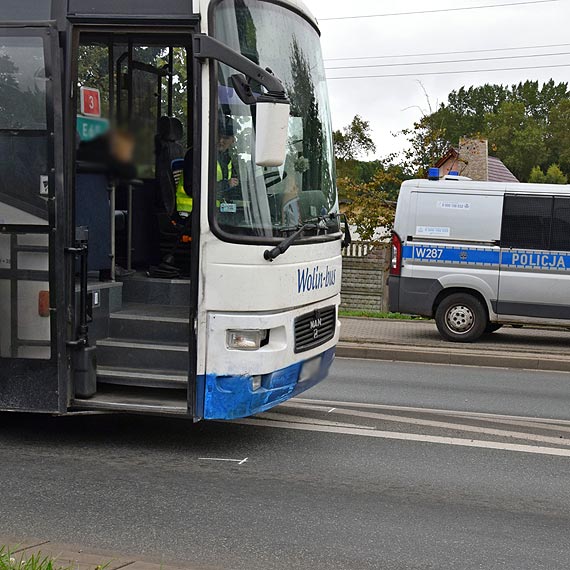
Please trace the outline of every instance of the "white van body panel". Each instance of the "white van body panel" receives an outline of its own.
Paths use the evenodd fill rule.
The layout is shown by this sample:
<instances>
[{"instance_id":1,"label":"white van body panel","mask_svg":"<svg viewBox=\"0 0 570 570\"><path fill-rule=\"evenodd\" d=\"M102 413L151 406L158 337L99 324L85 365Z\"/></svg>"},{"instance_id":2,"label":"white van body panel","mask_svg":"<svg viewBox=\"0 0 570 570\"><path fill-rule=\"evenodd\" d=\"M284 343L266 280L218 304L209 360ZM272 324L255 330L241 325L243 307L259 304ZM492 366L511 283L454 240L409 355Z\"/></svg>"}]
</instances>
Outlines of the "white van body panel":
<instances>
[{"instance_id":1,"label":"white van body panel","mask_svg":"<svg viewBox=\"0 0 570 570\"><path fill-rule=\"evenodd\" d=\"M390 310L433 317L438 302L449 292L460 289L475 294L485 302L490 321L499 323L570 324L570 245L562 251L516 248L501 243L505 197L538 198L558 199L565 206L564 200L570 197L570 185L510 184L458 180L408 180L402 186L397 208L394 230L402 243L402 266L400 275L390 277Z\"/></svg>"}]
</instances>

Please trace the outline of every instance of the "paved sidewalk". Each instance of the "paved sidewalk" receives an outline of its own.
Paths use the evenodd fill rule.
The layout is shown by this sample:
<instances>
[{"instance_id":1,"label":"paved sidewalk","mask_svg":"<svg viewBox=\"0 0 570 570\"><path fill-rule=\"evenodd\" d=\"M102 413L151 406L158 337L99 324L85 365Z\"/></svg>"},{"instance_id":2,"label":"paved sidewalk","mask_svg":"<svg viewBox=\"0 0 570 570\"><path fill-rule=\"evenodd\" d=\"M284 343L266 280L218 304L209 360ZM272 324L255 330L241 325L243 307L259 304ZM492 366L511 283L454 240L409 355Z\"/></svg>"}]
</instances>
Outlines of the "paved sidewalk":
<instances>
[{"instance_id":1,"label":"paved sidewalk","mask_svg":"<svg viewBox=\"0 0 570 570\"><path fill-rule=\"evenodd\" d=\"M439 334L434 321L419 321L355 318L342 318L341 341L338 352L339 356L432 363L461 364L547 370L570 371L570 330L550 328L519 328L506 327L471 344L453 343L443 340Z\"/></svg>"},{"instance_id":2,"label":"paved sidewalk","mask_svg":"<svg viewBox=\"0 0 570 570\"><path fill-rule=\"evenodd\" d=\"M54 560L54 570L62 568L66 570L174 570L217 570L210 567L191 565L167 565L159 561L144 560L139 556L130 556L89 549L83 549L73 545L57 544L43 540L20 540L10 537L0 537L0 545L9 547L16 562L23 560L28 560L33 556L38 556L42 559L48 557Z\"/></svg>"}]
</instances>

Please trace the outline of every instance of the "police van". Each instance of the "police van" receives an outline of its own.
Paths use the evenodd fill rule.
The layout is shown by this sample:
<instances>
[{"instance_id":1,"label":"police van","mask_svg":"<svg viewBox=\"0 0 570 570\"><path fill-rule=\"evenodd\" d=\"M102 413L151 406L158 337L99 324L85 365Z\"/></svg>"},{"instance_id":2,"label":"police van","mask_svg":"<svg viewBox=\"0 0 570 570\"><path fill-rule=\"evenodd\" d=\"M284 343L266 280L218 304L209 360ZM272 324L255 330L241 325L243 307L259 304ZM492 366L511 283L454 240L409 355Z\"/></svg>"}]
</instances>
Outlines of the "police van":
<instances>
[{"instance_id":1,"label":"police van","mask_svg":"<svg viewBox=\"0 0 570 570\"><path fill-rule=\"evenodd\" d=\"M440 180L412 180L404 183L400 192L392 241L392 258L389 285L391 311L435 318L439 332L447 341L472 342L499 329L504 324L534 324L570 327L570 185L557 185L477 182L458 176L448 176Z\"/></svg>"}]
</instances>

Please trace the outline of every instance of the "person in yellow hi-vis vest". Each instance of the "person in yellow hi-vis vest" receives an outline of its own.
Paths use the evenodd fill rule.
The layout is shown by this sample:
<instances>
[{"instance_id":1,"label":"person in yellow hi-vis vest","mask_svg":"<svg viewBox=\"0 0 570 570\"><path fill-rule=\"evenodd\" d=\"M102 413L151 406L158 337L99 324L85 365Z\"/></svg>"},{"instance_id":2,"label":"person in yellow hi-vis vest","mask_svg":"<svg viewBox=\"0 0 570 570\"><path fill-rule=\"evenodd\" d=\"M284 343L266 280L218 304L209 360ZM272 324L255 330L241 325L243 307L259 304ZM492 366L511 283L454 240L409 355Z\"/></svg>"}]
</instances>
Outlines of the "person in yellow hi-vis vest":
<instances>
[{"instance_id":1,"label":"person in yellow hi-vis vest","mask_svg":"<svg viewBox=\"0 0 570 570\"><path fill-rule=\"evenodd\" d=\"M217 176L218 198L223 199L223 193L239 186L239 180L235 174L236 170L233 164L230 150L236 141L233 130L233 125L230 118L226 118L226 120L220 122L218 149ZM191 213L193 208L193 198L186 193L184 183L184 176L182 172L178 179L176 191L176 202L177 212L185 216Z\"/></svg>"},{"instance_id":2,"label":"person in yellow hi-vis vest","mask_svg":"<svg viewBox=\"0 0 570 570\"><path fill-rule=\"evenodd\" d=\"M177 212L183 216L191 214L193 207L193 198L186 193L184 186L184 176L182 172L178 180L176 191L176 206Z\"/></svg>"},{"instance_id":3,"label":"person in yellow hi-vis vest","mask_svg":"<svg viewBox=\"0 0 570 570\"><path fill-rule=\"evenodd\" d=\"M236 141L234 134L233 123L228 116L225 120L220 122L219 133L218 151L217 174L218 191L222 198L223 193L239 186L239 181L236 175L237 171L232 161L230 150Z\"/></svg>"}]
</instances>

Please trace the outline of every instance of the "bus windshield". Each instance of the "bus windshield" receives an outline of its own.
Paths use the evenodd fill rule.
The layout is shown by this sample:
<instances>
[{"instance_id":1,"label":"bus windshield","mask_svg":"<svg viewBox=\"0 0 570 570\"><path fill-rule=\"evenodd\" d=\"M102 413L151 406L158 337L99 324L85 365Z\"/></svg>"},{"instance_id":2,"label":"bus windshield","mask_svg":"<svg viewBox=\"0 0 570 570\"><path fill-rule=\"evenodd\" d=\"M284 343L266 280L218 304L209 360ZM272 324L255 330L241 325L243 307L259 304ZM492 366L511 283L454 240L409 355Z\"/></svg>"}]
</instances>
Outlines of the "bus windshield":
<instances>
[{"instance_id":1,"label":"bus windshield","mask_svg":"<svg viewBox=\"0 0 570 570\"><path fill-rule=\"evenodd\" d=\"M215 197L212 201L214 229L230 240L282 239L308 221L337 211L338 207L328 95L325 74L318 33L307 20L293 11L273 3L248 0L222 0L215 9L214 35L229 46L263 67L269 67L284 84L291 104L287 158L281 168L263 168L255 166L255 106L245 105L235 92L232 76L238 72L225 65L217 65L218 84L216 113L213 118L216 156ZM338 236L338 222L316 225L305 234L305 240L325 235ZM253 82L254 92L261 88Z\"/></svg>"}]
</instances>

